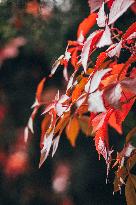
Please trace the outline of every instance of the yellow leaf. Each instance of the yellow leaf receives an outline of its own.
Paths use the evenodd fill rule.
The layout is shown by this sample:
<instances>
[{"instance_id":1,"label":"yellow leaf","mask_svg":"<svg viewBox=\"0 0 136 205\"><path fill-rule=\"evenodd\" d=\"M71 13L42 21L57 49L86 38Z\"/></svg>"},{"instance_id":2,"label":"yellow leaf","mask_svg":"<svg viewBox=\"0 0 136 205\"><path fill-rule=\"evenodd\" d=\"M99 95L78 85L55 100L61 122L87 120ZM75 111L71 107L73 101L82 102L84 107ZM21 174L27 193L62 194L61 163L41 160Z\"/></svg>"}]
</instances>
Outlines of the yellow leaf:
<instances>
[{"instance_id":1,"label":"yellow leaf","mask_svg":"<svg viewBox=\"0 0 136 205\"><path fill-rule=\"evenodd\" d=\"M69 140L72 146L75 146L75 144L79 131L79 125L78 121L76 117L74 117L71 119L70 120L66 128L66 133L67 137Z\"/></svg>"}]
</instances>

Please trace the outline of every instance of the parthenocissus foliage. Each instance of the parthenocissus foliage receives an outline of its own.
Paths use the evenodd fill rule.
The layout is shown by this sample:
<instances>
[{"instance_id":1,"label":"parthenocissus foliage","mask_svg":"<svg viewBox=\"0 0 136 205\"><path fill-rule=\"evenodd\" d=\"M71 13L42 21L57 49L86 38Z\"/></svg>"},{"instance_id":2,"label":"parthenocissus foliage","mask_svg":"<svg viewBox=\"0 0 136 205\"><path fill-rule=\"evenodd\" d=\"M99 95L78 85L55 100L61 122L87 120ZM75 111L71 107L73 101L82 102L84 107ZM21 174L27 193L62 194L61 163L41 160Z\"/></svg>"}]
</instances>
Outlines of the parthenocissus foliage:
<instances>
[{"instance_id":1,"label":"parthenocissus foliage","mask_svg":"<svg viewBox=\"0 0 136 205\"><path fill-rule=\"evenodd\" d=\"M44 118L41 127L41 155L39 167L41 166L48 156L52 149L52 157L57 150L59 141L64 128L67 136L72 146L74 146L80 130L80 128L85 135L94 137L95 144L98 154L103 156L107 165L107 175L112 161L112 154L114 151L109 146L108 125L114 128L119 134L123 134L122 124L132 107L136 99L136 69L135 65L136 57L136 44L135 40L136 36L136 22L131 25L123 32L121 28L116 27L116 22L120 16L124 14L134 3L134 0L97 0L99 1L89 0L90 11L90 15L80 23L77 32L77 39L74 41L68 41L68 44L65 53L58 58L52 67L51 73L49 77L45 78L39 83L36 94L35 102L32 107L33 111L30 117L26 128L25 129L25 140L27 141L29 131L34 132L33 127L33 122L37 112L42 105ZM130 171L136 162L136 126L128 134L126 137L126 142L122 151L118 154L115 162L113 166L119 165L118 166L114 183L114 191L119 191L124 183L127 202L130 205L134 205L136 201L136 195L135 191L136 187L136 176L130 173ZM54 99L50 104L42 101L42 93L45 82L49 78L54 75L57 69L61 68L64 67L63 72L64 77L67 82L66 92L60 96L59 90ZM130 53L130 57L125 59L125 62L120 64L118 62L122 49L126 49ZM67 70L71 65L73 68L73 72L69 78Z\"/></svg>"}]
</instances>

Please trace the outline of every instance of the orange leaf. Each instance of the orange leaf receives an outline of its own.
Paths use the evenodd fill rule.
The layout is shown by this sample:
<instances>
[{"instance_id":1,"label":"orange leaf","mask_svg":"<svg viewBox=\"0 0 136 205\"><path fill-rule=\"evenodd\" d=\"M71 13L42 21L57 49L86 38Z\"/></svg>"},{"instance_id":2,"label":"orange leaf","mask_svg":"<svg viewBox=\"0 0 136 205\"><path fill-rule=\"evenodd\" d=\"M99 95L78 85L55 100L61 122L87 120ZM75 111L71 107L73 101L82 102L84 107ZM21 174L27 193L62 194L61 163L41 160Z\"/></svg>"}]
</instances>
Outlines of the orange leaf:
<instances>
[{"instance_id":1,"label":"orange leaf","mask_svg":"<svg viewBox=\"0 0 136 205\"><path fill-rule=\"evenodd\" d=\"M80 115L88 112L88 105L86 104L82 104L78 109L77 111L79 115L80 113Z\"/></svg>"},{"instance_id":2,"label":"orange leaf","mask_svg":"<svg viewBox=\"0 0 136 205\"><path fill-rule=\"evenodd\" d=\"M115 64L117 65L113 65L112 69L111 74L116 75L114 74L118 75L122 69L124 65L125 64ZM125 76L126 75L126 71L125 70L122 72L122 76L121 74L122 78L121 78L122 80Z\"/></svg>"},{"instance_id":3,"label":"orange leaf","mask_svg":"<svg viewBox=\"0 0 136 205\"><path fill-rule=\"evenodd\" d=\"M40 103L41 99L41 96L43 89L46 78L43 78L38 85L36 93L36 98Z\"/></svg>"},{"instance_id":4,"label":"orange leaf","mask_svg":"<svg viewBox=\"0 0 136 205\"><path fill-rule=\"evenodd\" d=\"M79 37L82 33L83 36L87 36L86 35L89 31L96 23L97 13L93 13L91 14L80 23L78 29L77 33L77 37Z\"/></svg>"},{"instance_id":5,"label":"orange leaf","mask_svg":"<svg viewBox=\"0 0 136 205\"><path fill-rule=\"evenodd\" d=\"M55 128L54 134L55 133L56 134L57 133L61 130L63 126L65 127L68 122L70 115L70 113L68 112L66 113L64 113L64 114L58 122Z\"/></svg>"},{"instance_id":6,"label":"orange leaf","mask_svg":"<svg viewBox=\"0 0 136 205\"><path fill-rule=\"evenodd\" d=\"M122 134L122 119L118 121L116 120L120 118L120 114L119 113L115 111L116 112L112 113L109 119L109 123L111 127L112 126L119 134Z\"/></svg>"},{"instance_id":7,"label":"orange leaf","mask_svg":"<svg viewBox=\"0 0 136 205\"><path fill-rule=\"evenodd\" d=\"M42 148L43 144L42 144L44 136L44 135L48 129L50 125L51 121L51 115L47 114L46 115L43 120L41 126L41 141L40 146L42 150Z\"/></svg>"},{"instance_id":8,"label":"orange leaf","mask_svg":"<svg viewBox=\"0 0 136 205\"><path fill-rule=\"evenodd\" d=\"M92 127L90 123L90 117L86 116L82 116L78 118L79 124L82 131L86 136L92 136Z\"/></svg>"},{"instance_id":9,"label":"orange leaf","mask_svg":"<svg viewBox=\"0 0 136 205\"><path fill-rule=\"evenodd\" d=\"M79 81L79 85L78 83L74 90L72 94L72 102L74 102L80 97L85 85L86 84L88 79L86 78L82 78L80 82Z\"/></svg>"},{"instance_id":10,"label":"orange leaf","mask_svg":"<svg viewBox=\"0 0 136 205\"><path fill-rule=\"evenodd\" d=\"M70 120L66 128L66 133L67 137L69 140L72 146L75 146L75 144L79 131L79 125L78 121L76 117L74 117L71 119Z\"/></svg>"}]
</instances>

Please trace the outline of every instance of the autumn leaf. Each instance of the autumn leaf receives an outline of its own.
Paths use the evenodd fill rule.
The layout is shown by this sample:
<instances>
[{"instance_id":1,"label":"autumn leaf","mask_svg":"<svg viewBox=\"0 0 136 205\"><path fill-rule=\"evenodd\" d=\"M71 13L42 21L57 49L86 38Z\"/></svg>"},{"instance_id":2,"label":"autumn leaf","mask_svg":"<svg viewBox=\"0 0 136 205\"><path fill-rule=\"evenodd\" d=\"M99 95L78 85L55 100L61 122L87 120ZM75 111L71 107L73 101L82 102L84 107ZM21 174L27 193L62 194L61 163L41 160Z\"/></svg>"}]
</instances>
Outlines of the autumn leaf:
<instances>
[{"instance_id":1,"label":"autumn leaf","mask_svg":"<svg viewBox=\"0 0 136 205\"><path fill-rule=\"evenodd\" d=\"M70 114L71 113L68 112L64 113L64 114L59 120L56 125L55 129L54 133L55 132L56 135L63 127L64 126L68 123L70 115Z\"/></svg>"},{"instance_id":2,"label":"autumn leaf","mask_svg":"<svg viewBox=\"0 0 136 205\"><path fill-rule=\"evenodd\" d=\"M112 126L115 130L121 134L122 134L122 123L125 119L129 112L135 100L133 98L132 100L122 105L121 109L117 110L114 110L114 111L111 115L109 119L109 123L111 127ZM129 92L125 92L125 97L123 94L121 97L120 101L122 102L131 97L132 97L132 94Z\"/></svg>"},{"instance_id":3,"label":"autumn leaf","mask_svg":"<svg viewBox=\"0 0 136 205\"><path fill-rule=\"evenodd\" d=\"M76 86L72 93L72 102L74 102L80 97L85 85L87 82L87 78L82 78L81 80Z\"/></svg>"},{"instance_id":4,"label":"autumn leaf","mask_svg":"<svg viewBox=\"0 0 136 205\"><path fill-rule=\"evenodd\" d=\"M97 113L100 112L106 112L106 108L105 108L102 95L103 95L103 92L98 90L95 92L90 94L88 98L88 110L91 112Z\"/></svg>"},{"instance_id":5,"label":"autumn leaf","mask_svg":"<svg viewBox=\"0 0 136 205\"><path fill-rule=\"evenodd\" d=\"M134 127L134 128L130 130L126 137L126 143L129 143L130 141L130 144L132 139L133 141L133 137L136 138L136 127Z\"/></svg>"},{"instance_id":6,"label":"autumn leaf","mask_svg":"<svg viewBox=\"0 0 136 205\"><path fill-rule=\"evenodd\" d=\"M39 169L41 166L47 158L49 154L53 141L54 131L54 129L52 129L52 130L49 134L45 134L43 138L43 146L41 150L41 154L40 158Z\"/></svg>"},{"instance_id":7,"label":"autumn leaf","mask_svg":"<svg viewBox=\"0 0 136 205\"><path fill-rule=\"evenodd\" d=\"M69 140L72 146L75 146L75 144L77 137L79 133L79 123L76 117L72 117L74 118L71 118L66 128L66 133L67 137Z\"/></svg>"},{"instance_id":8,"label":"autumn leaf","mask_svg":"<svg viewBox=\"0 0 136 205\"><path fill-rule=\"evenodd\" d=\"M109 119L109 122L108 122L110 126L114 128L119 134L122 134L122 120L123 122L120 112L119 113L116 111L114 111L111 115Z\"/></svg>"},{"instance_id":9,"label":"autumn leaf","mask_svg":"<svg viewBox=\"0 0 136 205\"><path fill-rule=\"evenodd\" d=\"M46 114L41 124L41 140L40 145L41 149L43 146L42 142L43 144L43 139L44 135L48 129L50 125L51 121L51 116L48 114Z\"/></svg>"},{"instance_id":10,"label":"autumn leaf","mask_svg":"<svg viewBox=\"0 0 136 205\"><path fill-rule=\"evenodd\" d=\"M101 81L104 76L110 71L111 71L111 68L107 68L107 69L100 70L95 72L92 78L89 92L92 93L93 92L98 88Z\"/></svg>"},{"instance_id":11,"label":"autumn leaf","mask_svg":"<svg viewBox=\"0 0 136 205\"><path fill-rule=\"evenodd\" d=\"M114 0L114 1L110 10L109 16L109 20L108 25L110 25L114 23L125 11L126 13L126 11L132 4L133 2L134 4L134 0Z\"/></svg>"},{"instance_id":12,"label":"autumn leaf","mask_svg":"<svg viewBox=\"0 0 136 205\"><path fill-rule=\"evenodd\" d=\"M127 161L127 168L130 172L131 170L136 164L136 153L134 153Z\"/></svg>"},{"instance_id":13,"label":"autumn leaf","mask_svg":"<svg viewBox=\"0 0 136 205\"><path fill-rule=\"evenodd\" d=\"M50 76L51 78L53 74L54 76L54 74L61 63L61 61L64 57L64 55L61 55L54 63L52 66L52 68Z\"/></svg>"},{"instance_id":14,"label":"autumn leaf","mask_svg":"<svg viewBox=\"0 0 136 205\"><path fill-rule=\"evenodd\" d=\"M127 180L125 188L125 193L127 204L128 205L134 205L136 201L136 176L131 174L130 175Z\"/></svg>"},{"instance_id":15,"label":"autumn leaf","mask_svg":"<svg viewBox=\"0 0 136 205\"><path fill-rule=\"evenodd\" d=\"M59 135L54 139L52 144L53 144L52 157L53 157L57 150L60 138L60 135Z\"/></svg>"},{"instance_id":16,"label":"autumn leaf","mask_svg":"<svg viewBox=\"0 0 136 205\"><path fill-rule=\"evenodd\" d=\"M124 182L126 179L128 175L128 171L127 171L126 167L122 166L124 167L119 168L116 172L116 173L114 181L114 192L116 192L120 191L121 187L124 183Z\"/></svg>"},{"instance_id":17,"label":"autumn leaf","mask_svg":"<svg viewBox=\"0 0 136 205\"><path fill-rule=\"evenodd\" d=\"M87 64L89 56L90 50L92 47L93 49L93 45L94 47L101 36L103 31L99 30L97 31L96 31L90 34L86 41L85 40L84 44L81 54L81 62L83 66L85 73L87 70Z\"/></svg>"},{"instance_id":18,"label":"autumn leaf","mask_svg":"<svg viewBox=\"0 0 136 205\"><path fill-rule=\"evenodd\" d=\"M129 36L135 32L136 32L136 22L134 22L127 30L123 35L122 37L123 39L127 39Z\"/></svg>"},{"instance_id":19,"label":"autumn leaf","mask_svg":"<svg viewBox=\"0 0 136 205\"><path fill-rule=\"evenodd\" d=\"M41 101L41 97L44 86L44 85L46 78L43 78L38 85L36 93L36 98L38 101L39 103Z\"/></svg>"},{"instance_id":20,"label":"autumn leaf","mask_svg":"<svg viewBox=\"0 0 136 205\"><path fill-rule=\"evenodd\" d=\"M82 34L83 36L87 36L86 35L90 30L96 23L97 13L93 13L91 14L80 23L78 29L77 33L77 37L81 36L79 35Z\"/></svg>"},{"instance_id":21,"label":"autumn leaf","mask_svg":"<svg viewBox=\"0 0 136 205\"><path fill-rule=\"evenodd\" d=\"M118 109L120 106L120 100L122 93L122 89L120 84L118 83L119 84L112 85L107 89L105 90L104 95L105 98L110 106L111 106Z\"/></svg>"},{"instance_id":22,"label":"autumn leaf","mask_svg":"<svg viewBox=\"0 0 136 205\"><path fill-rule=\"evenodd\" d=\"M122 82L121 80L121 85L127 89L129 91L134 93L135 95L136 93L136 78L125 78Z\"/></svg>"},{"instance_id":23,"label":"autumn leaf","mask_svg":"<svg viewBox=\"0 0 136 205\"><path fill-rule=\"evenodd\" d=\"M92 136L92 126L90 122L90 118L87 116L79 116L78 120L79 122L80 127L83 133L87 136Z\"/></svg>"},{"instance_id":24,"label":"autumn leaf","mask_svg":"<svg viewBox=\"0 0 136 205\"><path fill-rule=\"evenodd\" d=\"M100 157L101 154L107 162L108 156L108 147L109 149L108 139L107 126L105 123L104 126L103 126L96 132L95 137L95 143L96 149L99 155L99 159Z\"/></svg>"},{"instance_id":25,"label":"autumn leaf","mask_svg":"<svg viewBox=\"0 0 136 205\"><path fill-rule=\"evenodd\" d=\"M99 10L97 20L97 25L100 27L105 27L106 23L105 25L106 21L106 15L104 9L104 1L100 9Z\"/></svg>"},{"instance_id":26,"label":"autumn leaf","mask_svg":"<svg viewBox=\"0 0 136 205\"><path fill-rule=\"evenodd\" d=\"M122 46L122 39L120 42L114 45L113 44L111 49L111 46L107 51L107 53L110 58L116 56L119 58Z\"/></svg>"},{"instance_id":27,"label":"autumn leaf","mask_svg":"<svg viewBox=\"0 0 136 205\"><path fill-rule=\"evenodd\" d=\"M90 11L93 12L100 8L103 2L103 0L88 0L89 8L90 6ZM107 3L107 0L106 1Z\"/></svg>"},{"instance_id":28,"label":"autumn leaf","mask_svg":"<svg viewBox=\"0 0 136 205\"><path fill-rule=\"evenodd\" d=\"M102 52L98 55L95 66L95 70L99 69L99 68L101 65L106 59L108 57L106 52Z\"/></svg>"},{"instance_id":29,"label":"autumn leaf","mask_svg":"<svg viewBox=\"0 0 136 205\"><path fill-rule=\"evenodd\" d=\"M101 37L96 46L96 47L101 48L105 46L111 45L113 42L112 43L111 32L109 26L108 27L107 23L104 31Z\"/></svg>"}]
</instances>

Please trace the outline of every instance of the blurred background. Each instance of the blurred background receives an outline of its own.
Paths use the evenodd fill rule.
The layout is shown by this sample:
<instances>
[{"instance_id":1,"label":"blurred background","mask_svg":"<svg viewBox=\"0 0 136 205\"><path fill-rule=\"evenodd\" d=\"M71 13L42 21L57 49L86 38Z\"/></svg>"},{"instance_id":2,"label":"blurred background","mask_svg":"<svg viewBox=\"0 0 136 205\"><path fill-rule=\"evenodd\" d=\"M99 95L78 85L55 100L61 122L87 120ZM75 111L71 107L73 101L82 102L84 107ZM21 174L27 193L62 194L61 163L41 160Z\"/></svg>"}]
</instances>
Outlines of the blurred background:
<instances>
[{"instance_id":1,"label":"blurred background","mask_svg":"<svg viewBox=\"0 0 136 205\"><path fill-rule=\"evenodd\" d=\"M64 132L61 138L58 150L53 158L49 157L40 170L38 167L40 155L40 130L41 117L39 112L34 123L35 134L30 137L26 145L23 138L24 129L31 113L30 108L34 101L36 88L41 79L50 73L51 66L58 57L65 52L67 44L67 40L76 40L76 33L79 23L90 14L87 0L34 0L30 1L26 0L0 0L0 205L82 205L126 205L123 188L122 194L116 193L113 196L113 189L114 169L110 173L107 185L106 182L106 166L103 158L99 161L95 148L93 139L86 137L81 133L77 140L76 147L73 149L66 138ZM124 129L124 136L119 136L115 131L110 128L110 142L115 150L121 150L124 142L124 137L127 133L135 124L136 117L134 113L134 108L133 108L123 125ZM51 80L46 82L44 94L44 98L50 100L55 94L58 88L63 91L66 82L63 80L61 67L60 69ZM132 6L118 21L118 25L125 30L131 22L135 21L136 6ZM119 62L125 61L130 55L126 50L122 50ZM123 27L125 21L126 26Z\"/></svg>"}]
</instances>

